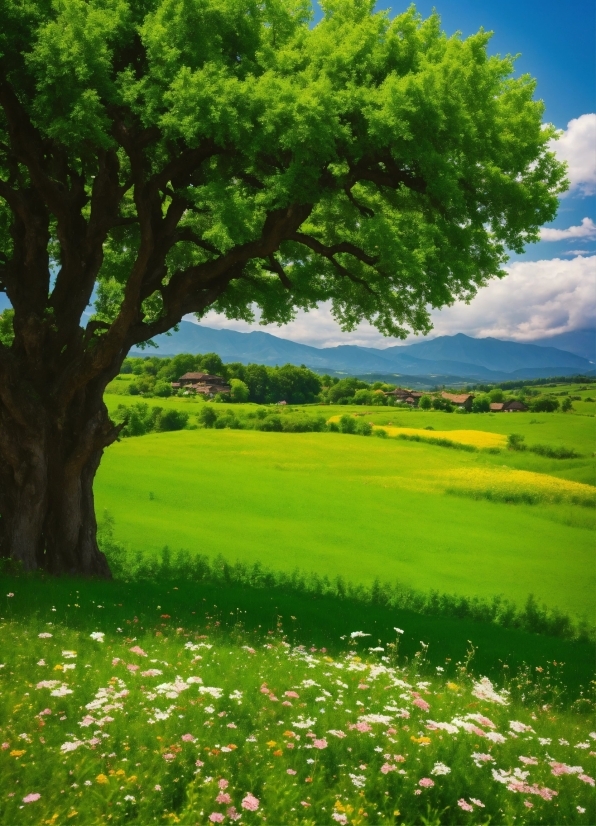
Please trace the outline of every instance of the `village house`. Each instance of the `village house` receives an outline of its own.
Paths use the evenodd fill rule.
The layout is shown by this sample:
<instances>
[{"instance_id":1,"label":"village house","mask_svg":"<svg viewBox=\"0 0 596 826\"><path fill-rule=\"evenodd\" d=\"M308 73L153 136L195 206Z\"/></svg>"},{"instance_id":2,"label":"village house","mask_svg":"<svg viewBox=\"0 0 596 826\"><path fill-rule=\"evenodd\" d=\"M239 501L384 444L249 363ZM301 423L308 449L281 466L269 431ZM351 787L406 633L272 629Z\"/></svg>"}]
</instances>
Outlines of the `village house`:
<instances>
[{"instance_id":1,"label":"village house","mask_svg":"<svg viewBox=\"0 0 596 826\"><path fill-rule=\"evenodd\" d=\"M212 397L219 393L225 394L230 392L231 388L223 377L199 372L189 372L181 376L178 382L172 382L171 385L174 390L181 389L192 390L205 396Z\"/></svg>"},{"instance_id":2,"label":"village house","mask_svg":"<svg viewBox=\"0 0 596 826\"><path fill-rule=\"evenodd\" d=\"M456 407L462 408L466 410L471 410L474 398L474 394L453 394L443 391L441 397Z\"/></svg>"},{"instance_id":3,"label":"village house","mask_svg":"<svg viewBox=\"0 0 596 826\"><path fill-rule=\"evenodd\" d=\"M490 403L490 412L527 412L529 408L522 402L518 400L512 400L502 403Z\"/></svg>"},{"instance_id":4,"label":"village house","mask_svg":"<svg viewBox=\"0 0 596 826\"><path fill-rule=\"evenodd\" d=\"M404 403L413 406L418 406L419 400L424 394L421 392L400 388L399 387L392 391L389 391L384 394L387 397L393 397L397 402Z\"/></svg>"}]
</instances>

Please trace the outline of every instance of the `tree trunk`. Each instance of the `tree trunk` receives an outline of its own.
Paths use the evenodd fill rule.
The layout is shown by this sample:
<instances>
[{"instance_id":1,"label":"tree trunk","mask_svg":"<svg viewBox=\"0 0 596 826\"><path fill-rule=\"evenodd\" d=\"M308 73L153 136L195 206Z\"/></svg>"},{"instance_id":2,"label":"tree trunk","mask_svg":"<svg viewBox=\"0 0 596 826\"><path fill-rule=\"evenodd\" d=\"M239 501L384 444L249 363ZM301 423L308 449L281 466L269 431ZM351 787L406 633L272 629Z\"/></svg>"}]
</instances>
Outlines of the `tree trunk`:
<instances>
[{"instance_id":1,"label":"tree trunk","mask_svg":"<svg viewBox=\"0 0 596 826\"><path fill-rule=\"evenodd\" d=\"M42 569L54 575L65 574L111 577L107 559L97 546L93 491L93 482L105 446L115 440L118 430L113 427L101 398L91 413L83 392L64 414L54 415L42 405L34 404L34 416L9 418L7 409L0 406L0 556L10 557L28 571Z\"/></svg>"}]
</instances>

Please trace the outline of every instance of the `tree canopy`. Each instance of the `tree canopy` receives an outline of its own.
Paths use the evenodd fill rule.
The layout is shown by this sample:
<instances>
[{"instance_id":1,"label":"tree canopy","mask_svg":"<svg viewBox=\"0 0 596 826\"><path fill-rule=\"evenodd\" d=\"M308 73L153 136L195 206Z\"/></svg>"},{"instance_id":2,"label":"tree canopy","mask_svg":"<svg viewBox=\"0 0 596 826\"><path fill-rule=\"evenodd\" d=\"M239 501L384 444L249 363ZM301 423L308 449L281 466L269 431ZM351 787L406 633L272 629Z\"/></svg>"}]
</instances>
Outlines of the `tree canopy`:
<instances>
[{"instance_id":1,"label":"tree canopy","mask_svg":"<svg viewBox=\"0 0 596 826\"><path fill-rule=\"evenodd\" d=\"M250 321L257 306L264 321L288 322L296 308L308 309L329 298L340 324L348 330L365 318L387 334L429 330L428 309L470 296L491 277L501 274L508 248L519 252L554 215L564 173L548 147L555 130L542 124L543 104L533 100L535 84L529 76L513 78L513 59L487 56L488 33L446 38L436 14L423 21L413 7L392 19L369 0L325 0L322 21L313 27L311 5L300 0L63 0L32 2L2 0L1 64L2 146L0 150L3 264L0 281L17 312L36 295L36 313L50 313L59 330L95 301L92 346L105 350L128 347L172 327L184 313L215 310ZM24 245L35 264L21 267ZM36 212L33 229L23 210Z\"/></svg>"}]
</instances>

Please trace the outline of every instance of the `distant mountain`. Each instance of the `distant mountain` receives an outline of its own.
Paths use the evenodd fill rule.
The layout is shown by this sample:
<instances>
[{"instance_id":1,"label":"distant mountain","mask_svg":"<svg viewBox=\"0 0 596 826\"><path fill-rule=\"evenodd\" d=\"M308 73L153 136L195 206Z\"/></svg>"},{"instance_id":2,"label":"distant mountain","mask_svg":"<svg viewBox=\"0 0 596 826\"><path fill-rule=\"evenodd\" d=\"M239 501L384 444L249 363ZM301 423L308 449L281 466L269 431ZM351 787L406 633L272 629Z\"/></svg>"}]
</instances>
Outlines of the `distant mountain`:
<instances>
[{"instance_id":1,"label":"distant mountain","mask_svg":"<svg viewBox=\"0 0 596 826\"><path fill-rule=\"evenodd\" d=\"M547 337L533 341L532 343L541 347L554 347L565 351L570 352L596 363L596 329L592 328L587 328L560 334L551 337Z\"/></svg>"},{"instance_id":2,"label":"distant mountain","mask_svg":"<svg viewBox=\"0 0 596 826\"><path fill-rule=\"evenodd\" d=\"M546 377L552 375L570 375L589 372L595 368L587 359L555 348L501 341L493 338L474 339L462 334L440 337L431 341L379 349L348 345L326 348L317 348L283 339L261 331L246 333L228 330L218 330L189 322L181 322L179 331L168 335L158 335L155 339L160 356L186 352L195 353L217 352L225 361L251 362L270 365L303 364L320 372L327 371L357 375L375 373L394 376L431 377L438 383L443 383L446 376L459 380L500 381L516 378Z\"/></svg>"},{"instance_id":3,"label":"distant mountain","mask_svg":"<svg viewBox=\"0 0 596 826\"><path fill-rule=\"evenodd\" d=\"M566 369L588 369L587 359L544 344L541 348L533 343L521 343L510 341L504 341L490 337L479 339L472 338L463 334L457 334L453 336L442 336L431 340L404 346L395 346L383 351L384 354L394 353L399 354L406 350L413 356L420 359L436 361L449 361L481 366L496 371L512 372L519 369L560 367Z\"/></svg>"}]
</instances>

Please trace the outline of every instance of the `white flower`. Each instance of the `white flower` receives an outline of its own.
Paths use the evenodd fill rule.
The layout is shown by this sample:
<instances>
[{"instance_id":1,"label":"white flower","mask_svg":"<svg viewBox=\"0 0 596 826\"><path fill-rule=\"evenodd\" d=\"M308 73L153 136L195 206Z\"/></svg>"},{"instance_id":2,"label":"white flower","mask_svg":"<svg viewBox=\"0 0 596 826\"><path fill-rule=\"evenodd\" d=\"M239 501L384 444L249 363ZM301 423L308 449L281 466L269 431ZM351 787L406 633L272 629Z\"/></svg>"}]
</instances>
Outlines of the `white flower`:
<instances>
[{"instance_id":1,"label":"white flower","mask_svg":"<svg viewBox=\"0 0 596 826\"><path fill-rule=\"evenodd\" d=\"M509 726L512 731L519 733L530 732L534 732L531 726L523 724L524 723L517 721L513 720L509 722Z\"/></svg>"},{"instance_id":2,"label":"white flower","mask_svg":"<svg viewBox=\"0 0 596 826\"><path fill-rule=\"evenodd\" d=\"M51 633L47 632L43 632L39 634L38 637L44 639L48 638L52 638L53 635Z\"/></svg>"},{"instance_id":3,"label":"white flower","mask_svg":"<svg viewBox=\"0 0 596 826\"><path fill-rule=\"evenodd\" d=\"M479 699L488 701L503 705L507 705L509 701L506 696L510 693L505 690L498 692L493 686L491 682L487 677L483 677L480 681L475 683L472 692L473 695Z\"/></svg>"},{"instance_id":4,"label":"white flower","mask_svg":"<svg viewBox=\"0 0 596 826\"><path fill-rule=\"evenodd\" d=\"M96 631L97 632L92 632L90 635L91 639L92 639L101 643L105 642L104 641L105 633Z\"/></svg>"},{"instance_id":5,"label":"white flower","mask_svg":"<svg viewBox=\"0 0 596 826\"><path fill-rule=\"evenodd\" d=\"M361 775L357 775L350 773L349 776L353 783L356 788L363 788L366 783L366 777Z\"/></svg>"},{"instance_id":6,"label":"white flower","mask_svg":"<svg viewBox=\"0 0 596 826\"><path fill-rule=\"evenodd\" d=\"M371 636L371 634L369 634L359 631L355 631L355 632L350 633L351 639Z\"/></svg>"},{"instance_id":7,"label":"white flower","mask_svg":"<svg viewBox=\"0 0 596 826\"><path fill-rule=\"evenodd\" d=\"M402 635L404 634L404 630L399 628L394 627L394 630L397 634Z\"/></svg>"},{"instance_id":8,"label":"white flower","mask_svg":"<svg viewBox=\"0 0 596 826\"><path fill-rule=\"evenodd\" d=\"M62 752L66 753L75 751L79 746L84 745L82 741L75 740L71 742L66 742L59 748Z\"/></svg>"},{"instance_id":9,"label":"white flower","mask_svg":"<svg viewBox=\"0 0 596 826\"><path fill-rule=\"evenodd\" d=\"M442 762L436 762L433 768L430 773L437 776L450 774L451 769Z\"/></svg>"},{"instance_id":10,"label":"white flower","mask_svg":"<svg viewBox=\"0 0 596 826\"><path fill-rule=\"evenodd\" d=\"M77 652L68 650L64 650L66 651L62 651L62 656L66 659L72 659L77 657Z\"/></svg>"}]
</instances>

